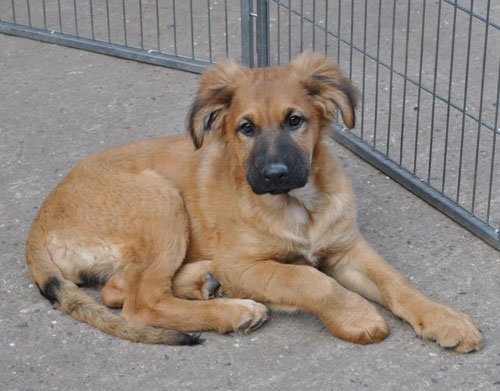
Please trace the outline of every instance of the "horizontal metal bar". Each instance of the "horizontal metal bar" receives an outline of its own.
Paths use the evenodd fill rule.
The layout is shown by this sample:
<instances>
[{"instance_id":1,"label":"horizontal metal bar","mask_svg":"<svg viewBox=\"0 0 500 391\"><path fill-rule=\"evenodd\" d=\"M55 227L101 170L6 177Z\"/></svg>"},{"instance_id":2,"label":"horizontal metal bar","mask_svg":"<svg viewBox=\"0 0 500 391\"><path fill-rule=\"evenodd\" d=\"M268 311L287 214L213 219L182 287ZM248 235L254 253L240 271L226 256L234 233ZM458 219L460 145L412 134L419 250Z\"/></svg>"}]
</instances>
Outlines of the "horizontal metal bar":
<instances>
[{"instance_id":1,"label":"horizontal metal bar","mask_svg":"<svg viewBox=\"0 0 500 391\"><path fill-rule=\"evenodd\" d=\"M48 30L16 24L0 20L0 33L38 40L41 41L99 53L142 62L169 67L194 73L202 73L205 68L210 65L209 61L198 59L192 59L189 57L171 55L163 52L161 53L155 51L132 46L125 46L104 41L85 38L81 36L77 37L73 35L52 30Z\"/></svg>"},{"instance_id":2,"label":"horizontal metal bar","mask_svg":"<svg viewBox=\"0 0 500 391\"><path fill-rule=\"evenodd\" d=\"M490 226L486 224L459 205L442 196L440 192L429 186L422 180L408 172L392 161L388 159L380 152L364 142L351 132L345 130L340 126L334 126L332 137L338 142L353 152L409 190L428 203L476 235L495 248L500 250L500 239L499 228Z\"/></svg>"}]
</instances>

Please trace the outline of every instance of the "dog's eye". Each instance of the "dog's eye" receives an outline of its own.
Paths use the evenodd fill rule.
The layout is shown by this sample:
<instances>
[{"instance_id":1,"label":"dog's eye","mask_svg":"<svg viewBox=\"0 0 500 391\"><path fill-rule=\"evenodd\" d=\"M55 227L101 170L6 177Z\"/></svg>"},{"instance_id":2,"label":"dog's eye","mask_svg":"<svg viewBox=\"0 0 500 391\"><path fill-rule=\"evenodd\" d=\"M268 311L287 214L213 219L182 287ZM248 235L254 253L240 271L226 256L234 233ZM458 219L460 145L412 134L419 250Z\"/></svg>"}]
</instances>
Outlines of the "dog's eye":
<instances>
[{"instance_id":1,"label":"dog's eye","mask_svg":"<svg viewBox=\"0 0 500 391\"><path fill-rule=\"evenodd\" d=\"M248 137L253 137L255 134L255 128L253 124L249 122L245 122L240 126L239 131L244 135Z\"/></svg>"},{"instance_id":2,"label":"dog's eye","mask_svg":"<svg viewBox=\"0 0 500 391\"><path fill-rule=\"evenodd\" d=\"M297 115L291 115L288 119L288 124L287 124L289 129L293 130L297 129L301 126L303 122L303 118Z\"/></svg>"}]
</instances>

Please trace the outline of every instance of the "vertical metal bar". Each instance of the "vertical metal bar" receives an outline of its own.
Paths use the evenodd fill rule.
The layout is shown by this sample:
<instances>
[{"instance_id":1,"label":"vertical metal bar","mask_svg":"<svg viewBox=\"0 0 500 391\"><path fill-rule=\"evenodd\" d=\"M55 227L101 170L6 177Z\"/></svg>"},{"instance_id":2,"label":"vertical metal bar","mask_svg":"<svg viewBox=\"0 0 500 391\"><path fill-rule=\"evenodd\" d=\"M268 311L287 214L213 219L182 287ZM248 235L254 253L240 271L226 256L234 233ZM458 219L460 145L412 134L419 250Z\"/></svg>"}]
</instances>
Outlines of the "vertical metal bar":
<instances>
[{"instance_id":1,"label":"vertical metal bar","mask_svg":"<svg viewBox=\"0 0 500 391\"><path fill-rule=\"evenodd\" d=\"M379 0L378 15L377 35L376 66L376 78L375 97L375 101L374 124L373 145L374 149L376 145L377 132L378 108L379 84L379 78L380 48L381 22L382 4L381 0Z\"/></svg>"},{"instance_id":2,"label":"vertical metal bar","mask_svg":"<svg viewBox=\"0 0 500 391\"><path fill-rule=\"evenodd\" d=\"M341 40L340 42L341 32L341 8L342 0L339 0L338 7L338 27L337 32L338 36L337 45L337 63L340 63L340 48Z\"/></svg>"},{"instance_id":3,"label":"vertical metal bar","mask_svg":"<svg viewBox=\"0 0 500 391\"><path fill-rule=\"evenodd\" d=\"M408 65L409 43L409 38L411 19L411 0L408 0L408 4L406 34L405 62L404 78L403 91L402 114L401 138L400 141L400 154L399 165L402 166L403 152L404 139L405 125L405 120L406 98L407 83L408 75Z\"/></svg>"},{"instance_id":4,"label":"vertical metal bar","mask_svg":"<svg viewBox=\"0 0 500 391\"><path fill-rule=\"evenodd\" d=\"M388 125L387 131L386 152L386 156L389 157L390 149L390 144L392 113L392 106L393 86L394 64L394 50L395 34L396 8L397 4L396 0L393 0L392 26L391 41L391 47L390 74L389 97Z\"/></svg>"},{"instance_id":5,"label":"vertical metal bar","mask_svg":"<svg viewBox=\"0 0 500 391\"><path fill-rule=\"evenodd\" d=\"M439 53L440 33L441 11L441 1L438 1L438 8L436 40L435 58L434 75L432 100L431 125L429 153L428 171L427 182L430 185L432 166L433 145L434 127L435 113L436 93L437 81L438 67Z\"/></svg>"},{"instance_id":6,"label":"vertical metal bar","mask_svg":"<svg viewBox=\"0 0 500 391\"><path fill-rule=\"evenodd\" d=\"M313 12L312 18L313 18L312 26L313 30L312 43L313 47L313 51L315 51L315 47L316 47L315 43L316 33L316 0L313 0L313 8L312 12Z\"/></svg>"},{"instance_id":7,"label":"vertical metal bar","mask_svg":"<svg viewBox=\"0 0 500 391\"><path fill-rule=\"evenodd\" d=\"M304 5L303 0L301 0L301 8L300 15L301 13L300 28L300 51L302 54L303 50L303 46L304 28L303 30L304 24Z\"/></svg>"},{"instance_id":8,"label":"vertical metal bar","mask_svg":"<svg viewBox=\"0 0 500 391\"><path fill-rule=\"evenodd\" d=\"M424 48L425 34L425 26L426 4L426 0L423 1L421 33L420 56L419 73L418 83L417 104L417 113L415 134L414 155L413 174L416 175L417 162L418 158L418 149L420 117L421 107L420 108L422 85L423 59Z\"/></svg>"},{"instance_id":9,"label":"vertical metal bar","mask_svg":"<svg viewBox=\"0 0 500 391\"><path fill-rule=\"evenodd\" d=\"M269 19L269 0L257 0L257 27L256 25L257 30L256 35L257 43L257 61L259 67L266 67L270 65L270 52Z\"/></svg>"},{"instance_id":10,"label":"vertical metal bar","mask_svg":"<svg viewBox=\"0 0 500 391\"><path fill-rule=\"evenodd\" d=\"M460 194L461 186L463 155L464 142L465 130L465 119L467 107L467 96L468 90L469 72L471 48L472 28L473 14L474 4L474 0L471 0L471 5L469 17L469 24L468 39L467 50L466 71L464 87L464 99L462 115L462 125L460 147L459 166L456 201L458 205L460 201Z\"/></svg>"},{"instance_id":11,"label":"vertical metal bar","mask_svg":"<svg viewBox=\"0 0 500 391\"><path fill-rule=\"evenodd\" d=\"M208 32L209 52L209 60L211 64L213 62L212 57L212 45L211 26L211 21L210 4L210 0L207 0L207 7L208 27Z\"/></svg>"},{"instance_id":12,"label":"vertical metal bar","mask_svg":"<svg viewBox=\"0 0 500 391\"><path fill-rule=\"evenodd\" d=\"M353 43L354 38L353 34L354 28L354 1L352 1L351 4L351 16L350 37L350 51L349 72L349 78L352 79L352 74L353 60L352 62L353 55L353 51L354 41ZM379 27L380 29L380 24ZM377 57L378 59L378 54Z\"/></svg>"},{"instance_id":13,"label":"vertical metal bar","mask_svg":"<svg viewBox=\"0 0 500 391\"><path fill-rule=\"evenodd\" d=\"M280 39L280 6L279 1L275 4L277 4L277 65L280 65L281 62L280 53L281 44Z\"/></svg>"},{"instance_id":14,"label":"vertical metal bar","mask_svg":"<svg viewBox=\"0 0 500 391\"><path fill-rule=\"evenodd\" d=\"M47 29L47 25L46 8L46 4L45 0L43 0L42 3L43 15L43 19L44 29Z\"/></svg>"},{"instance_id":15,"label":"vertical metal bar","mask_svg":"<svg viewBox=\"0 0 500 391\"><path fill-rule=\"evenodd\" d=\"M227 4L227 0L224 0L225 16L225 48L226 58L229 57L229 49L228 30L228 15Z\"/></svg>"},{"instance_id":16,"label":"vertical metal bar","mask_svg":"<svg viewBox=\"0 0 500 391\"><path fill-rule=\"evenodd\" d=\"M328 54L328 0L326 0L325 3L325 34L324 39L325 43L324 50L324 55L327 56Z\"/></svg>"},{"instance_id":17,"label":"vertical metal bar","mask_svg":"<svg viewBox=\"0 0 500 391\"><path fill-rule=\"evenodd\" d=\"M445 142L443 162L442 184L441 191L444 195L446 178L447 160L448 151L449 131L450 114L451 104L450 106L451 98L453 81L454 55L455 46L456 28L457 4L457 0L455 0L454 9L453 21L452 36L451 48L450 61L450 70L448 88L448 95L447 102L448 100L446 119Z\"/></svg>"},{"instance_id":18,"label":"vertical metal bar","mask_svg":"<svg viewBox=\"0 0 500 391\"><path fill-rule=\"evenodd\" d=\"M31 14L30 6L30 2L29 0L25 0L27 1L27 11L29 26L32 27Z\"/></svg>"},{"instance_id":19,"label":"vertical metal bar","mask_svg":"<svg viewBox=\"0 0 500 391\"><path fill-rule=\"evenodd\" d=\"M93 5L93 0L89 0L90 15L91 31L92 38L94 41L95 37L94 24Z\"/></svg>"},{"instance_id":20,"label":"vertical metal bar","mask_svg":"<svg viewBox=\"0 0 500 391\"><path fill-rule=\"evenodd\" d=\"M190 18L191 36L191 58L193 59L195 58L194 45L194 32L193 13L193 7L192 0L190 0Z\"/></svg>"},{"instance_id":21,"label":"vertical metal bar","mask_svg":"<svg viewBox=\"0 0 500 391\"><path fill-rule=\"evenodd\" d=\"M499 113L500 99L500 60L499 63L499 67L497 87L497 94L495 114L495 123L494 127L496 131L493 132L493 137L491 157L491 162L490 173L488 194L487 215L487 221L486 219L487 224L490 224L491 201L492 195L492 189L494 177L495 157L496 142L497 132L500 132L498 120ZM498 227L500 229L500 223ZM499 238L500 240L500 233Z\"/></svg>"},{"instance_id":22,"label":"vertical metal bar","mask_svg":"<svg viewBox=\"0 0 500 391\"><path fill-rule=\"evenodd\" d=\"M15 8L15 4L14 0L11 0L12 12L13 23L16 23L16 17Z\"/></svg>"},{"instance_id":23,"label":"vertical metal bar","mask_svg":"<svg viewBox=\"0 0 500 391\"><path fill-rule=\"evenodd\" d=\"M175 4L176 4L175 0L172 0L173 6L173 17L174 35L174 50L176 57L178 54L177 44L176 23L176 9ZM159 42L159 31L158 33L158 44ZM158 22L157 21L159 27L159 20Z\"/></svg>"},{"instance_id":24,"label":"vertical metal bar","mask_svg":"<svg viewBox=\"0 0 500 391\"><path fill-rule=\"evenodd\" d=\"M109 0L106 0L106 9L107 27L108 41L110 44L111 40L110 25L109 2Z\"/></svg>"},{"instance_id":25,"label":"vertical metal bar","mask_svg":"<svg viewBox=\"0 0 500 391\"><path fill-rule=\"evenodd\" d=\"M368 0L365 0L364 21L363 44L363 65L362 93L361 116L361 124L360 137L362 141L364 138L364 127L365 101L366 79L366 54L367 32L367 26Z\"/></svg>"},{"instance_id":26,"label":"vertical metal bar","mask_svg":"<svg viewBox=\"0 0 500 391\"><path fill-rule=\"evenodd\" d=\"M253 35L252 22L250 14L252 11L252 0L241 0L241 28L242 50L242 65L249 67L253 67L254 65Z\"/></svg>"},{"instance_id":27,"label":"vertical metal bar","mask_svg":"<svg viewBox=\"0 0 500 391\"><path fill-rule=\"evenodd\" d=\"M62 15L61 9L61 5L60 0L56 0L58 1L58 12L59 26L59 30L62 34L63 30L62 22L62 18L61 13Z\"/></svg>"},{"instance_id":28,"label":"vertical metal bar","mask_svg":"<svg viewBox=\"0 0 500 391\"><path fill-rule=\"evenodd\" d=\"M475 207L477 184L477 175L479 159L480 142L481 134L481 124L482 120L484 97L484 88L486 72L486 65L488 42L489 31L490 17L490 12L491 0L488 0L487 5L487 10L485 26L485 35L484 44L483 59L482 70L481 87L480 94L479 111L478 120L477 139L474 172L473 185L472 204L471 212L474 216Z\"/></svg>"},{"instance_id":29,"label":"vertical metal bar","mask_svg":"<svg viewBox=\"0 0 500 391\"><path fill-rule=\"evenodd\" d=\"M125 46L128 46L127 37L126 19L126 11L125 0L122 0L123 21L124 41Z\"/></svg>"},{"instance_id":30,"label":"vertical metal bar","mask_svg":"<svg viewBox=\"0 0 500 391\"><path fill-rule=\"evenodd\" d=\"M292 26L291 19L291 0L289 0L288 3L288 61L291 62L291 24Z\"/></svg>"},{"instance_id":31,"label":"vertical metal bar","mask_svg":"<svg viewBox=\"0 0 500 391\"><path fill-rule=\"evenodd\" d=\"M144 40L143 27L143 23L142 4L142 0L138 0L139 9L139 13L140 31L140 46L143 50L144 48Z\"/></svg>"},{"instance_id":32,"label":"vertical metal bar","mask_svg":"<svg viewBox=\"0 0 500 391\"><path fill-rule=\"evenodd\" d=\"M79 36L78 25L77 5L76 0L73 1L74 9L75 27L75 32L76 36Z\"/></svg>"}]
</instances>

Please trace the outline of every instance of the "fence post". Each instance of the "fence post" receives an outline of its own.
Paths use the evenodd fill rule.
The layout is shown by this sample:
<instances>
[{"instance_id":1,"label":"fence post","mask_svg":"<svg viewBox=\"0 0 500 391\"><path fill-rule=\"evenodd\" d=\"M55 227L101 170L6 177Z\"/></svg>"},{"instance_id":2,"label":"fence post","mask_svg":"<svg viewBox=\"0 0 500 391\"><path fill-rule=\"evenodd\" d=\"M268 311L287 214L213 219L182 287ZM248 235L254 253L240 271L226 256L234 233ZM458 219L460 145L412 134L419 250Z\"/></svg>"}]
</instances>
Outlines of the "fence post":
<instances>
[{"instance_id":1,"label":"fence post","mask_svg":"<svg viewBox=\"0 0 500 391\"><path fill-rule=\"evenodd\" d=\"M254 53L253 22L252 18L253 12L253 0L241 0L241 28L242 50L242 65L249 67L254 67Z\"/></svg>"},{"instance_id":2,"label":"fence post","mask_svg":"<svg viewBox=\"0 0 500 391\"><path fill-rule=\"evenodd\" d=\"M259 67L268 67L270 64L270 48L269 25L269 0L257 0L257 19L256 23L257 59L257 63Z\"/></svg>"}]
</instances>

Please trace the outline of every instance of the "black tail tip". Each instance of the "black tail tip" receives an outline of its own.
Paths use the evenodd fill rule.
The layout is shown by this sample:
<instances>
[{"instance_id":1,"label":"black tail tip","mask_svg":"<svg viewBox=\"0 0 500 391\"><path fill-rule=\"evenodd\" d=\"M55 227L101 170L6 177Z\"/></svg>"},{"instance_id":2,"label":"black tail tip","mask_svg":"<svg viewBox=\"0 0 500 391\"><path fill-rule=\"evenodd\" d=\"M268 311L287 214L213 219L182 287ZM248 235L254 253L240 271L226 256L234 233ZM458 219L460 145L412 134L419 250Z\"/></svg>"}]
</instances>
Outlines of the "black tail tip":
<instances>
[{"instance_id":1,"label":"black tail tip","mask_svg":"<svg viewBox=\"0 0 500 391\"><path fill-rule=\"evenodd\" d=\"M59 300L57 293L61 285L60 280L54 276L49 278L45 281L41 287L35 282L39 290L41 295L45 298L50 301L51 304L53 304L60 301Z\"/></svg>"},{"instance_id":2,"label":"black tail tip","mask_svg":"<svg viewBox=\"0 0 500 391\"><path fill-rule=\"evenodd\" d=\"M183 333L179 333L179 345L193 346L201 344L205 342L205 340L201 338L201 333L195 333L191 334Z\"/></svg>"}]
</instances>

